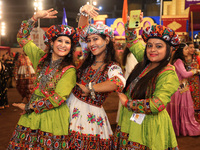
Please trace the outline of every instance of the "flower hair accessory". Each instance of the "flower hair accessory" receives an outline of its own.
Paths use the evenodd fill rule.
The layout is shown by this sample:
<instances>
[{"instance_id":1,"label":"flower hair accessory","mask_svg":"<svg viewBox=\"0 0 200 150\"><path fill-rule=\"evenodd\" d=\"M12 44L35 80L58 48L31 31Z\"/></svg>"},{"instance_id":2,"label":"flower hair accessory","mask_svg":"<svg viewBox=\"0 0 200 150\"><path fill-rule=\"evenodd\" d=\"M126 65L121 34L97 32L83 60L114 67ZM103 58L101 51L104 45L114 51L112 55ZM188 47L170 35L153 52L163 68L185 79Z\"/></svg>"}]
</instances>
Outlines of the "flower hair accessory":
<instances>
[{"instance_id":1,"label":"flower hair accessory","mask_svg":"<svg viewBox=\"0 0 200 150\"><path fill-rule=\"evenodd\" d=\"M52 26L48 28L44 35L44 42L46 45L50 45L50 42L52 42L52 40L54 37L63 36L67 36L71 39L72 43L73 41L76 45L79 39L78 34L77 34L75 29L73 27L66 25L52 25Z\"/></svg>"},{"instance_id":2,"label":"flower hair accessory","mask_svg":"<svg viewBox=\"0 0 200 150\"><path fill-rule=\"evenodd\" d=\"M145 42L147 42L149 38L158 38L166 42L172 46L176 49L179 46L180 42L178 35L174 32L175 31L167 27L160 25L153 25L150 27L148 27L143 30L142 37Z\"/></svg>"},{"instance_id":3,"label":"flower hair accessory","mask_svg":"<svg viewBox=\"0 0 200 150\"><path fill-rule=\"evenodd\" d=\"M88 36L94 34L103 34L111 38L115 37L114 36L114 33L112 29L108 26L103 24L97 23L99 24L91 24L87 26L78 28L78 33L82 40L85 41L86 41L87 37Z\"/></svg>"}]
</instances>

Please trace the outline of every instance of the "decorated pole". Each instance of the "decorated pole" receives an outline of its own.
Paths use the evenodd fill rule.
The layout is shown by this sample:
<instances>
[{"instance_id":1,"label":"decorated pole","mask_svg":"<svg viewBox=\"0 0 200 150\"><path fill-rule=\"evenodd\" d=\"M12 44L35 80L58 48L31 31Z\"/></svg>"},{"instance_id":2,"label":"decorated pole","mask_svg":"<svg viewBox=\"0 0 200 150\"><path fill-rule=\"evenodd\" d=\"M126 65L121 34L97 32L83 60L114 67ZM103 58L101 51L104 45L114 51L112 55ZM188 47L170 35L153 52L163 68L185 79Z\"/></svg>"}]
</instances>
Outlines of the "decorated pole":
<instances>
[{"instance_id":1,"label":"decorated pole","mask_svg":"<svg viewBox=\"0 0 200 150\"><path fill-rule=\"evenodd\" d=\"M163 0L161 0L160 3L160 24L161 26L162 16L162 12L163 8L162 10L163 5L162 7L163 3Z\"/></svg>"}]
</instances>

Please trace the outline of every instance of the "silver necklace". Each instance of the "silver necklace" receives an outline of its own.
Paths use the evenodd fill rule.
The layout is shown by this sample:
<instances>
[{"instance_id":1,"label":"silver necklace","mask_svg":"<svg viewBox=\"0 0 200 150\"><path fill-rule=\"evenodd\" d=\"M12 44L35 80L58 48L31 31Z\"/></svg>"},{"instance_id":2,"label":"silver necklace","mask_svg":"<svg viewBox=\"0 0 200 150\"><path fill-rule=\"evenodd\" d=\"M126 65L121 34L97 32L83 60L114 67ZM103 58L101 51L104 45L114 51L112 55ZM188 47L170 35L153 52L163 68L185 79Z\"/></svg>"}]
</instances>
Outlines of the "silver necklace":
<instances>
[{"instance_id":1,"label":"silver necklace","mask_svg":"<svg viewBox=\"0 0 200 150\"><path fill-rule=\"evenodd\" d=\"M48 83L54 75L56 71L60 65L60 64L62 61L62 59L59 59L55 61L50 61L50 64L46 63L46 64L41 71L39 76L38 79L40 79L39 89L41 89L45 87L46 85L46 83ZM52 71L47 74L44 73L47 71L48 65L50 69L51 67L52 69Z\"/></svg>"}]
</instances>

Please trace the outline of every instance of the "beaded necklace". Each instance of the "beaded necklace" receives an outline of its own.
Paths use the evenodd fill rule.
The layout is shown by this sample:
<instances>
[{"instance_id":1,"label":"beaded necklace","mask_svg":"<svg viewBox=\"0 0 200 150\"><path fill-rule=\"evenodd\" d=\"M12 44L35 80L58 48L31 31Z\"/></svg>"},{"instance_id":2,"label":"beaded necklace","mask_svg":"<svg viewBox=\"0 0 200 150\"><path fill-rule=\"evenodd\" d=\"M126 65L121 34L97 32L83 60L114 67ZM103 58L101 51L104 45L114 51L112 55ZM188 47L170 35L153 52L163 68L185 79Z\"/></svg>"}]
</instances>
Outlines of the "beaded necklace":
<instances>
[{"instance_id":1,"label":"beaded necklace","mask_svg":"<svg viewBox=\"0 0 200 150\"><path fill-rule=\"evenodd\" d=\"M55 61L50 61L50 63L49 65L47 61L45 64L45 65L41 71L39 77L38 75L38 80L40 80L39 88L40 90L46 86L46 83L48 83L55 73L58 68L60 64L63 59L61 58Z\"/></svg>"},{"instance_id":2,"label":"beaded necklace","mask_svg":"<svg viewBox=\"0 0 200 150\"><path fill-rule=\"evenodd\" d=\"M99 72L101 68L104 64L104 63L100 66L99 67L96 71L95 74L94 73L90 80L87 80L85 76L82 76L80 82L83 81L87 84L94 79ZM85 69L84 74L86 74L91 66L89 66Z\"/></svg>"}]
</instances>

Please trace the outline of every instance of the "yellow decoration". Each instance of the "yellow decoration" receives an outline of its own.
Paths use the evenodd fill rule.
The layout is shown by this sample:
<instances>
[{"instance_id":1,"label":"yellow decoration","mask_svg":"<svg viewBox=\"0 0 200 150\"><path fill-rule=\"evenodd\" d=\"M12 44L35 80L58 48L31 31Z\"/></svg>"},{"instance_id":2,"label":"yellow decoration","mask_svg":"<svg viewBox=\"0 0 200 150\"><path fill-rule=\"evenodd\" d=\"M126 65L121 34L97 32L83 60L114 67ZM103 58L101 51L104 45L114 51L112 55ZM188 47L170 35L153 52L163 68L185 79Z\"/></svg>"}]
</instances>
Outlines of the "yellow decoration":
<instances>
[{"instance_id":1,"label":"yellow decoration","mask_svg":"<svg viewBox=\"0 0 200 150\"><path fill-rule=\"evenodd\" d=\"M99 20L103 21L102 20L104 21L107 17L108 19L108 15L98 15L98 16L93 18L94 21Z\"/></svg>"},{"instance_id":2,"label":"yellow decoration","mask_svg":"<svg viewBox=\"0 0 200 150\"><path fill-rule=\"evenodd\" d=\"M149 17L145 17L144 19L143 17L143 20L140 25L140 26L141 27L136 29L137 33L137 36L140 40L142 38L140 34L139 36L139 31L144 29L149 26L156 25L156 24L153 19Z\"/></svg>"},{"instance_id":3,"label":"yellow decoration","mask_svg":"<svg viewBox=\"0 0 200 150\"><path fill-rule=\"evenodd\" d=\"M125 40L125 36L122 36L123 32L125 31L124 26L124 24L122 18L117 18L111 26L111 27L113 30L114 32L115 30L116 28L116 30L119 34L119 36L115 36L116 39L120 39Z\"/></svg>"},{"instance_id":4,"label":"yellow decoration","mask_svg":"<svg viewBox=\"0 0 200 150\"><path fill-rule=\"evenodd\" d=\"M181 27L183 26L175 21L171 22L173 23L168 24L168 27L175 31Z\"/></svg>"},{"instance_id":5,"label":"yellow decoration","mask_svg":"<svg viewBox=\"0 0 200 150\"><path fill-rule=\"evenodd\" d=\"M185 7L185 0L173 0L171 1L165 1L163 7L163 16L178 16L176 15L181 16L188 16L189 10L189 6L186 10Z\"/></svg>"},{"instance_id":6,"label":"yellow decoration","mask_svg":"<svg viewBox=\"0 0 200 150\"><path fill-rule=\"evenodd\" d=\"M119 39L124 40L125 38L126 37L121 35L125 32L123 31L125 31L123 22L122 18L117 18L111 26L111 27L114 31L116 30L119 34L119 36L115 36L115 39ZM140 34L139 36L139 31L142 29L147 28L145 27L151 26L156 24L153 19L149 17L145 17L144 19L143 17L143 20L140 25L140 26L141 27L136 29L138 36L138 38L141 38Z\"/></svg>"}]
</instances>

